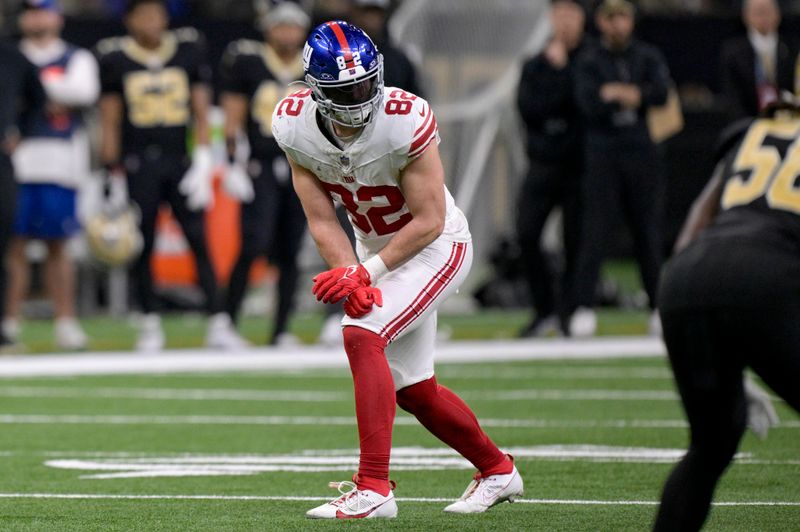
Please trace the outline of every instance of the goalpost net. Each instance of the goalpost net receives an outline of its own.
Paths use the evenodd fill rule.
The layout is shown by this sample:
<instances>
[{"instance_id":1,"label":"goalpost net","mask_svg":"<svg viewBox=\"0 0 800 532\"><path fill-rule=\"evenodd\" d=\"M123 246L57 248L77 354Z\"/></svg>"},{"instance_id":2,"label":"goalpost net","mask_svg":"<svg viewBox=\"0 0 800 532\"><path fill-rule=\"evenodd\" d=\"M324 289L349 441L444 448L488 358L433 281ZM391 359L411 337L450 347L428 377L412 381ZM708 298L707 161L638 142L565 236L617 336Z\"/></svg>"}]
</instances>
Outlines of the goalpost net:
<instances>
[{"instance_id":1,"label":"goalpost net","mask_svg":"<svg viewBox=\"0 0 800 532\"><path fill-rule=\"evenodd\" d=\"M440 147L448 183L458 205L467 215L475 241L476 261L480 261L496 240L498 234L508 234L512 229L519 183L526 170L524 133L516 110L516 95L521 63L543 46L550 31L547 0L404 0L390 21L390 34L395 45L405 51L416 65L425 94L436 114L442 138Z\"/></svg>"}]
</instances>

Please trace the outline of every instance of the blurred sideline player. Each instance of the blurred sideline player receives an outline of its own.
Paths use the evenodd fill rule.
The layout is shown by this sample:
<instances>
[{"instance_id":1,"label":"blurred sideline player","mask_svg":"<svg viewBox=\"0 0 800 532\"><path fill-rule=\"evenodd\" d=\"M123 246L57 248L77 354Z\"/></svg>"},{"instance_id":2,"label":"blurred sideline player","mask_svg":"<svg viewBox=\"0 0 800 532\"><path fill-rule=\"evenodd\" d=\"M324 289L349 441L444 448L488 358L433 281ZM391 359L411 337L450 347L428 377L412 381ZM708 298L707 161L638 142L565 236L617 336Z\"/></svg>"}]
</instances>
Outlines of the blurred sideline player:
<instances>
[{"instance_id":1,"label":"blurred sideline player","mask_svg":"<svg viewBox=\"0 0 800 532\"><path fill-rule=\"evenodd\" d=\"M302 208L291 184L289 166L271 131L272 115L276 105L289 91L288 84L303 78L302 48L310 25L309 16L294 3L285 2L270 10L263 21L266 43L242 39L231 44L222 60L221 73L222 105L226 115L225 132L229 162L225 183L228 193L242 201L241 220L241 250L229 282L226 309L232 320L236 321L243 299L252 263L258 256L266 254L279 269L278 302L270 344L290 344L298 342L286 329L293 302L298 276L297 256L301 246L306 224ZM249 144L249 157L237 147L237 140L242 131L246 131Z\"/></svg>"},{"instance_id":2,"label":"blurred sideline player","mask_svg":"<svg viewBox=\"0 0 800 532\"><path fill-rule=\"evenodd\" d=\"M210 317L205 344L212 347L227 347L232 333L229 316L220 310L216 281L206 246L204 211L212 200L212 157L209 145L210 133L207 115L209 106L211 69L206 62L204 46L196 30L189 28L167 31L168 14L163 0L130 0L126 7L125 23L129 36L101 40L97 47L100 64L102 95L100 100L101 140L101 158L111 174L126 173L129 196L141 212L141 229L144 241L142 253L133 266L133 274L140 306L144 314L140 326L137 349L147 351L162 350L165 341L154 293L151 266L157 213L162 202L168 202L194 254L200 286L204 292L206 309ZM187 152L187 133L191 124L194 130L195 148L190 162Z\"/></svg>"},{"instance_id":3,"label":"blurred sideline player","mask_svg":"<svg viewBox=\"0 0 800 532\"><path fill-rule=\"evenodd\" d=\"M39 115L46 102L46 96L39 80L38 69L28 61L15 45L0 38L0 63L2 70L0 77L0 141L0 319L5 315L6 277L5 258L7 246L12 236L17 196L17 187L12 166L11 156L19 142L20 134L25 134L34 118ZM13 342L5 336L0 326L0 351L13 346Z\"/></svg>"},{"instance_id":4,"label":"blurred sideline player","mask_svg":"<svg viewBox=\"0 0 800 532\"><path fill-rule=\"evenodd\" d=\"M585 126L584 172L581 178L579 239L567 305L569 334L576 337L587 337L596 334L597 316L594 310L596 288L602 264L610 248L615 220L620 212L632 234L634 255L639 265L640 275L652 312L649 325L650 334L659 335L661 330L656 309L658 280L662 264L661 233L664 182L660 155L649 133L646 118L648 109L666 103L670 84L668 68L659 49L635 38L636 8L630 0L604 0L596 9L595 24L600 33L599 41L582 52L575 67L575 95Z\"/></svg>"},{"instance_id":5,"label":"blurred sideline player","mask_svg":"<svg viewBox=\"0 0 800 532\"><path fill-rule=\"evenodd\" d=\"M99 94L97 64L91 53L68 44L60 38L63 18L56 0L26 0L18 22L23 36L20 49L37 68L48 98L47 108L39 113L14 154L15 173L19 184L14 234L7 259L10 276L10 284L7 296L7 315L3 323L4 333L12 339L17 339L22 306L30 286L30 267L26 254L27 243L32 239L44 239L48 250L44 271L45 284L53 303L55 318L55 340L59 348L70 350L86 348L87 337L75 317L75 271L68 249L69 238L80 229L76 214L76 195L82 179L89 175L89 139L84 127L81 109L93 105Z\"/></svg>"},{"instance_id":6,"label":"blurred sideline player","mask_svg":"<svg viewBox=\"0 0 800 532\"><path fill-rule=\"evenodd\" d=\"M517 206L516 226L521 258L535 316L519 334L523 337L545 336L553 332L566 331L566 324L562 324L566 297L569 293L579 237L580 215L580 177L583 171L583 121L573 92L577 56L588 46L584 43L585 11L581 5L573 0L555 0L549 10L553 36L543 50L523 65L517 96L517 107L527 129L527 146L530 168L520 190ZM557 277L542 247L541 239L545 224L553 208L561 205L564 263L563 274Z\"/></svg>"},{"instance_id":7,"label":"blurred sideline player","mask_svg":"<svg viewBox=\"0 0 800 532\"><path fill-rule=\"evenodd\" d=\"M800 103L787 101L771 108L763 117L735 129L723 145L715 174L693 208L676 245L683 250L665 266L660 294L660 306L665 342L691 430L690 450L672 472L665 485L655 525L656 531L699 530L707 517L715 486L736 452L746 424L750 394L741 377L748 366L794 409L800 411L800 264Z\"/></svg>"},{"instance_id":8,"label":"blurred sideline player","mask_svg":"<svg viewBox=\"0 0 800 532\"><path fill-rule=\"evenodd\" d=\"M360 445L360 465L354 481L335 484L343 495L306 513L310 518L393 518L398 513L389 478L392 427L397 404L414 415L431 432L471 461L480 470L461 499L444 509L453 513L476 513L522 494L522 481L511 458L501 452L486 435L468 406L448 389L438 384L434 375L436 312L443 300L456 291L468 273L473 255L468 223L444 185L444 173L438 153L438 132L433 112L426 101L401 89L384 86L382 57L363 31L343 21L326 22L312 31L303 52L306 81L312 88L291 93L278 104L273 119L274 136L289 158L294 183L320 254L332 269L314 277L313 293L326 304L344 300L343 337L353 378ZM332 196L347 208L357 239L358 260L336 216Z\"/></svg>"},{"instance_id":9,"label":"blurred sideline player","mask_svg":"<svg viewBox=\"0 0 800 532\"><path fill-rule=\"evenodd\" d=\"M388 12L390 5L389 0L350 0L349 22L362 29L374 42L384 58L384 82L386 86L396 87L419 96L424 96L418 83L415 67L403 52L391 44L387 31ZM320 333L320 342L329 346L340 346L342 341L341 332L341 320L343 313L340 305L328 305L326 309L327 316ZM340 205L337 209L337 214L352 244L355 245L355 236L347 220L346 210Z\"/></svg>"}]
</instances>

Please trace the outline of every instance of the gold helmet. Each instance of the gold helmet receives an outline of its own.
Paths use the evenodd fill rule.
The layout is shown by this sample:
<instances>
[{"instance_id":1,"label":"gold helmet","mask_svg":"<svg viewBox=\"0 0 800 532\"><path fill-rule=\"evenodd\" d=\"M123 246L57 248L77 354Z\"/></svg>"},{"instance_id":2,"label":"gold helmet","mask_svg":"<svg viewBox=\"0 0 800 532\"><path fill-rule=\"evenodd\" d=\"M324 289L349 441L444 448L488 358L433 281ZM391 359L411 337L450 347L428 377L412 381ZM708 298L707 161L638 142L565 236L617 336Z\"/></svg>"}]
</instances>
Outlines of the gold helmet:
<instances>
[{"instance_id":1,"label":"gold helmet","mask_svg":"<svg viewBox=\"0 0 800 532\"><path fill-rule=\"evenodd\" d=\"M102 208L88 219L85 225L85 231L89 248L93 257L101 264L110 267L118 267L127 265L137 257L141 251L143 243L142 237L139 227L139 216L137 210L132 205L126 205L118 208Z\"/></svg>"}]
</instances>

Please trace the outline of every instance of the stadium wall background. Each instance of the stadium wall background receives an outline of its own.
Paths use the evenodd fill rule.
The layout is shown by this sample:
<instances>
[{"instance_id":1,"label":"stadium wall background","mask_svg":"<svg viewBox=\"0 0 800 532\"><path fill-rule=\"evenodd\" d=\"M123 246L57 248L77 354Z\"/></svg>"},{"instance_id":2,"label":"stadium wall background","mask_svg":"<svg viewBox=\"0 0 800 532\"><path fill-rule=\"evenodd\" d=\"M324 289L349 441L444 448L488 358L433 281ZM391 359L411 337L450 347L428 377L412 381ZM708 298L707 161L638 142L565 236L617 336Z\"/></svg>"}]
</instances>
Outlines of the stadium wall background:
<instances>
[{"instance_id":1,"label":"stadium wall background","mask_svg":"<svg viewBox=\"0 0 800 532\"><path fill-rule=\"evenodd\" d=\"M739 17L701 16L682 17L642 16L637 31L639 37L659 47L665 55L673 77L681 93L686 126L683 132L664 143L667 181L667 200L665 226L665 245L669 250L691 202L702 188L712 169L711 149L725 122L723 102L713 96L718 92L719 64L721 44L726 38L743 33ZM176 21L176 25L191 25L203 32L207 38L210 58L213 65L217 65L226 45L231 41L242 37L260 39L260 33L250 23L216 19L185 19ZM123 33L123 26L117 21L105 19L68 18L65 30L65 39L83 47L91 47L101 38ZM800 35L800 15L785 16L781 28L782 34L789 37ZM626 232L620 231L619 244L612 254L618 256L627 255L630 249Z\"/></svg>"}]
</instances>

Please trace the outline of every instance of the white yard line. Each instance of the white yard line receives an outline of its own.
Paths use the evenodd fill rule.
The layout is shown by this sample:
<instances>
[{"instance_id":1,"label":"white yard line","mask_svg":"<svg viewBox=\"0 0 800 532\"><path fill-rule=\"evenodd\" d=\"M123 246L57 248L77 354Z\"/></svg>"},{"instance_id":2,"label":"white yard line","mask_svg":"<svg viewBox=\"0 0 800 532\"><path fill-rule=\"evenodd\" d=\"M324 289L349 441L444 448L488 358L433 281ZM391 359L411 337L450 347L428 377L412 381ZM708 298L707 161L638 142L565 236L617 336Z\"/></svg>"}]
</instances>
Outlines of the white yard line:
<instances>
[{"instance_id":1,"label":"white yard line","mask_svg":"<svg viewBox=\"0 0 800 532\"><path fill-rule=\"evenodd\" d=\"M310 402L353 401L352 392L342 392L299 390L206 389L135 388L50 387L46 386L0 386L0 397L29 398L103 398L170 401L249 401L286 402ZM517 390L487 391L462 391L460 395L466 399L488 401L553 400L562 401L566 400L647 401L677 401L678 397L675 392L667 390L612 390L588 389L569 390L553 389L521 389Z\"/></svg>"},{"instance_id":2,"label":"white yard line","mask_svg":"<svg viewBox=\"0 0 800 532\"><path fill-rule=\"evenodd\" d=\"M505 390L493 392L481 391L467 391L460 393L463 398L473 400L496 401L543 400L565 401L565 400L588 401L600 400L609 401L676 401L680 398L675 392L666 390L661 391L655 390L594 390L580 389L576 390L542 389L524 389L522 390Z\"/></svg>"},{"instance_id":3,"label":"white yard line","mask_svg":"<svg viewBox=\"0 0 800 532\"><path fill-rule=\"evenodd\" d=\"M300 501L329 501L331 497L303 496L204 495L179 495L115 494L46 493L0 493L0 499L55 499L100 500L193 500L200 501L213 500L236 501L277 501L281 502ZM653 506L658 505L659 501L623 500L535 499L520 499L515 502L526 504L575 505L634 506ZM716 506L729 507L745 506L749 507L760 506L777 507L800 507L800 502L792 501L722 501L712 503ZM443 503L454 501L449 498L425 498L406 497L398 498L398 502Z\"/></svg>"},{"instance_id":4,"label":"white yard line","mask_svg":"<svg viewBox=\"0 0 800 532\"><path fill-rule=\"evenodd\" d=\"M213 415L163 416L139 415L46 415L24 414L0 414L0 424L79 424L102 425L237 425L251 426L268 425L355 426L355 418L340 416L323 417L303 416L235 416ZM481 419L481 425L488 427L515 428L614 428L623 429L636 428L655 429L664 428L671 429L688 427L686 421L674 419L657 420L651 419L579 420L525 419L489 419ZM409 416L398 416L395 421L395 425L416 426L419 421ZM782 422L772 430L800 428L800 421L792 420Z\"/></svg>"},{"instance_id":5,"label":"white yard line","mask_svg":"<svg viewBox=\"0 0 800 532\"><path fill-rule=\"evenodd\" d=\"M102 398L129 399L199 401L261 401L308 402L352 401L353 393L339 392L299 390L256 390L234 389L176 389L154 388L104 388L31 386L25 387L13 386L5 387L0 385L0 397L35 398Z\"/></svg>"},{"instance_id":6,"label":"white yard line","mask_svg":"<svg viewBox=\"0 0 800 532\"><path fill-rule=\"evenodd\" d=\"M154 355L144 355L140 353L98 352L94 353L15 356L0 356L0 377L34 377L78 375L200 373L243 371L284 371L291 369L343 368L347 366L347 359L342 349L327 349L314 346L305 346L291 349L266 347L233 352L217 352L207 349L173 350ZM608 359L654 357L664 357L665 350L661 339L649 337L610 337L586 340L557 339L501 341L470 341L448 342L437 346L436 360L441 363L464 363L537 360L592 359Z\"/></svg>"}]
</instances>

